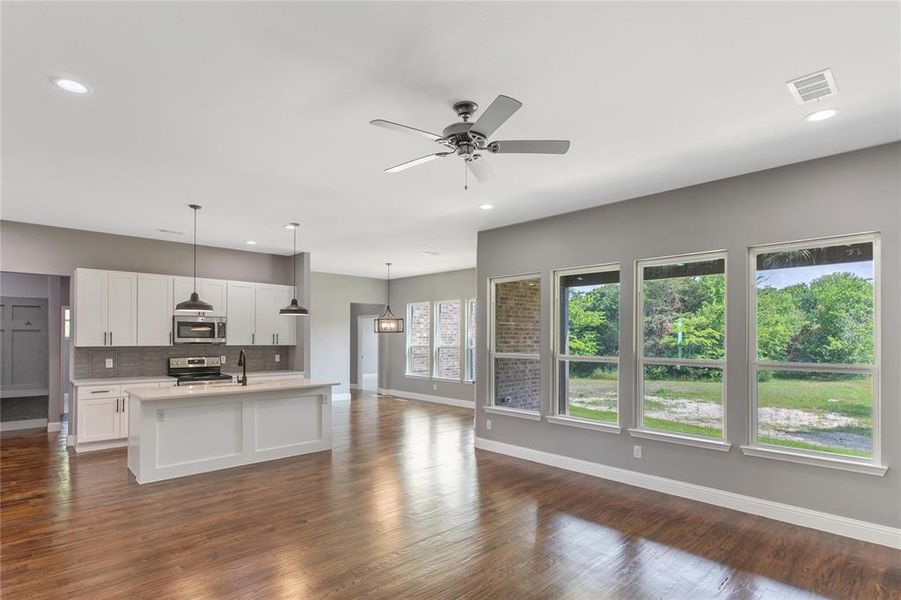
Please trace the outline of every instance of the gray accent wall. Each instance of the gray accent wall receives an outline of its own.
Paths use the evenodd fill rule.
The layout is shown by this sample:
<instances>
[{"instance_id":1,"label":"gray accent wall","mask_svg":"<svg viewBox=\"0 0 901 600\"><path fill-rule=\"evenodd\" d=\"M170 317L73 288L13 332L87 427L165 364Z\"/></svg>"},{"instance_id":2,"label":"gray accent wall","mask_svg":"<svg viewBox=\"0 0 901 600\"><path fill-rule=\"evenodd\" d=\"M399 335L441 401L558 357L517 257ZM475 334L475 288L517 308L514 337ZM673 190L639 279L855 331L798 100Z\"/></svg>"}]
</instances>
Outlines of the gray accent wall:
<instances>
[{"instance_id":1,"label":"gray accent wall","mask_svg":"<svg viewBox=\"0 0 901 600\"><path fill-rule=\"evenodd\" d=\"M311 300L309 321L310 333L310 362L309 377L321 381L339 383L333 390L334 394L348 394L351 373L350 356L351 304L376 304L384 301L386 285L385 280L352 276L311 272ZM380 345L380 358L385 354Z\"/></svg>"},{"instance_id":2,"label":"gray accent wall","mask_svg":"<svg viewBox=\"0 0 901 600\"><path fill-rule=\"evenodd\" d=\"M487 415L481 408L488 400L487 377L478 378L476 428L478 437L893 527L901 525L901 273L901 143L895 143L478 233L478 304L479 374L490 367L485 349L488 278L536 272L541 274L542 307L541 407L549 415L551 392L551 328L552 269L616 262L621 265L620 404L622 425L635 425L634 262L640 259L722 249L727 250L727 430L732 449L727 453L631 437L629 433L613 434L499 415ZM882 457L889 470L881 477L745 456L738 447L749 439L748 296L748 246L874 231L882 232L881 272L882 362L881 380ZM633 459L632 444L643 445L643 459ZM398 290L397 306L412 295ZM401 365L396 348L392 347L392 364ZM486 415L492 419L492 430L486 429Z\"/></svg>"},{"instance_id":3,"label":"gray accent wall","mask_svg":"<svg viewBox=\"0 0 901 600\"><path fill-rule=\"evenodd\" d=\"M413 302L450 300L458 299L464 302L470 298L476 297L476 269L468 269L391 280L391 306L396 315L406 317L406 305ZM466 382L455 382L418 377L406 376L406 342L405 335L397 335L387 335L387 360L382 360L388 375L381 387L388 389L469 401L474 401L474 384Z\"/></svg>"}]
</instances>

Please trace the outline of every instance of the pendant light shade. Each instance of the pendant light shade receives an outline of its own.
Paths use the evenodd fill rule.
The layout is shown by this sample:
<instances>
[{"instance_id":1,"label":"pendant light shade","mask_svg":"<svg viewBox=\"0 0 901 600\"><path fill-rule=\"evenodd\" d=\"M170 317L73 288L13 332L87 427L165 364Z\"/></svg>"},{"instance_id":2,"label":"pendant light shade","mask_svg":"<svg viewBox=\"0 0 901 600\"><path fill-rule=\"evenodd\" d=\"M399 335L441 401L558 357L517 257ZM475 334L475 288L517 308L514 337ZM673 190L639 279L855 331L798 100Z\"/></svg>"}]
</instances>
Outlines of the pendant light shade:
<instances>
[{"instance_id":1,"label":"pendant light shade","mask_svg":"<svg viewBox=\"0 0 901 600\"><path fill-rule=\"evenodd\" d=\"M193 212L194 225L193 240L193 278L194 282L193 289L189 299L178 303L175 308L175 312L209 312L213 310L213 306L210 304L201 300L197 292L196 277L197 271L196 264L197 246L196 241L197 219L197 212L202 206L191 203L189 206Z\"/></svg>"},{"instance_id":2,"label":"pendant light shade","mask_svg":"<svg viewBox=\"0 0 901 600\"><path fill-rule=\"evenodd\" d=\"M307 309L300 306L297 299L296 272L296 243L297 231L299 227L299 223L290 223L285 227L294 230L293 259L293 276L294 296L289 305L279 310L279 315L296 316L308 316L309 312Z\"/></svg>"},{"instance_id":3,"label":"pendant light shade","mask_svg":"<svg viewBox=\"0 0 901 600\"><path fill-rule=\"evenodd\" d=\"M375 333L379 334L384 333L404 333L404 320L394 315L390 308L390 267L392 263L385 263L388 270L386 309L383 314L374 321L374 325Z\"/></svg>"}]
</instances>

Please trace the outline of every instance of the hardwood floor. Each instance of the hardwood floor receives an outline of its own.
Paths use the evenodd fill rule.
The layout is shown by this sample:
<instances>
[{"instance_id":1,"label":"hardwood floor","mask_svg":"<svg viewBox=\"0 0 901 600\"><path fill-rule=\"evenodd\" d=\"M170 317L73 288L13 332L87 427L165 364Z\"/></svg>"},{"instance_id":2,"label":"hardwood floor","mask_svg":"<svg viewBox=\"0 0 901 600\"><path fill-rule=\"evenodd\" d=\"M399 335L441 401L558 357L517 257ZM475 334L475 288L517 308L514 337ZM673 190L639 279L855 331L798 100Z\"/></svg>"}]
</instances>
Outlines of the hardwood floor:
<instances>
[{"instance_id":1,"label":"hardwood floor","mask_svg":"<svg viewBox=\"0 0 901 600\"><path fill-rule=\"evenodd\" d=\"M365 397L335 404L335 450L142 486L128 474L124 449L77 455L64 447L65 434L21 433L0 437L0 573L3 598L520 598L863 598L901 598L901 552L869 544L473 449L472 411L419 402Z\"/></svg>"}]
</instances>

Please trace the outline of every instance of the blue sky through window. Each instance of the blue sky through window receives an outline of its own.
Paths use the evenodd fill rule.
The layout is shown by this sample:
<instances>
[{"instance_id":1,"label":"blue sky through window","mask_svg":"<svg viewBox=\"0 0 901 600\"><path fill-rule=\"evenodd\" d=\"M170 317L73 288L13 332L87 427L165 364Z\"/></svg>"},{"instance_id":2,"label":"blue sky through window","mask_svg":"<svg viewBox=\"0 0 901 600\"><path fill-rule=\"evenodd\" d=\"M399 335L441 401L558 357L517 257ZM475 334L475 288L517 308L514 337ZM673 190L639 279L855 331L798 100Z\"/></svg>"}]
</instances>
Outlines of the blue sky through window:
<instances>
[{"instance_id":1,"label":"blue sky through window","mask_svg":"<svg viewBox=\"0 0 901 600\"><path fill-rule=\"evenodd\" d=\"M873 264L870 260L865 262L858 262L796 267L758 271L759 282L758 287L772 287L778 289L801 283L809 283L818 278L828 274L844 272L854 274L871 281L873 277Z\"/></svg>"}]
</instances>

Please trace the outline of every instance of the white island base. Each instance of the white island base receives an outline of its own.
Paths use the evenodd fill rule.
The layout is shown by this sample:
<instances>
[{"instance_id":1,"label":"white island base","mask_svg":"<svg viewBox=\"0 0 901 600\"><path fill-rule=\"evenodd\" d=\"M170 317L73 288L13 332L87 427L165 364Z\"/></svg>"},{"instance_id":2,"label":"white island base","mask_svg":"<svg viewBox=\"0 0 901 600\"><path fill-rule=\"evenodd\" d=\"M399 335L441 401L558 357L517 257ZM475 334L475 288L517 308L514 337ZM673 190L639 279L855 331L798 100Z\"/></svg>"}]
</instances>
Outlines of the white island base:
<instances>
[{"instance_id":1,"label":"white island base","mask_svg":"<svg viewBox=\"0 0 901 600\"><path fill-rule=\"evenodd\" d=\"M331 421L331 389L334 384L298 379L253 383L245 387L235 384L158 388L138 387L127 389L129 405L128 467L141 484L325 450L332 448Z\"/></svg>"}]
</instances>

